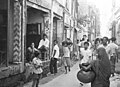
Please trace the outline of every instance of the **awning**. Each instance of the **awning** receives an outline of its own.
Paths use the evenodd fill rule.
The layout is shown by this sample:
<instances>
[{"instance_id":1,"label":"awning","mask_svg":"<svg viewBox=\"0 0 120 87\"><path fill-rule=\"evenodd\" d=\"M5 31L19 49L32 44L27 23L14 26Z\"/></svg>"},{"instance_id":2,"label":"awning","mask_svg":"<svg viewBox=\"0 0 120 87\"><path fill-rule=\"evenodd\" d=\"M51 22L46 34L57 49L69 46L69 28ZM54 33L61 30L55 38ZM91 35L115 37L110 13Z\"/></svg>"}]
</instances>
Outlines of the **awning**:
<instances>
[{"instance_id":1,"label":"awning","mask_svg":"<svg viewBox=\"0 0 120 87\"><path fill-rule=\"evenodd\" d=\"M29 1L27 1L27 6L33 7L34 8L45 12L47 13L51 12L49 10L44 8L41 6L35 4Z\"/></svg>"}]
</instances>

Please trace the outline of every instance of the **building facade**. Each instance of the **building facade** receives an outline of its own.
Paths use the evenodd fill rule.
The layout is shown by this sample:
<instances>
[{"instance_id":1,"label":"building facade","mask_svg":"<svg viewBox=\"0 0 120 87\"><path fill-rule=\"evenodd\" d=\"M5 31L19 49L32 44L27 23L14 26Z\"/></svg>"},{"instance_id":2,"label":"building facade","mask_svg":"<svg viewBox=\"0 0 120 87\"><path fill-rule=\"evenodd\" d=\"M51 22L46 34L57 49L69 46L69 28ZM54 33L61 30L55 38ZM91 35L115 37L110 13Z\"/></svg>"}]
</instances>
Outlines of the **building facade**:
<instances>
[{"instance_id":1,"label":"building facade","mask_svg":"<svg viewBox=\"0 0 120 87\"><path fill-rule=\"evenodd\" d=\"M1 38L0 41L0 87L9 87L8 84L12 87L13 86L9 84L15 83L16 81L20 80L21 74L23 74L25 70L27 48L34 42L37 49L39 42L43 37L42 37L44 32L47 35L50 42L49 48L49 52L47 53L45 61L44 61L46 66L49 66L50 57L52 53L53 45L53 40L57 40L59 43L60 48L62 44L62 41L69 37L73 42L76 42L74 38L76 34L77 16L77 9L76 11L77 5L77 0L1 0L0 3L1 8L0 9L0 28L1 26L0 33Z\"/></svg>"},{"instance_id":2,"label":"building facade","mask_svg":"<svg viewBox=\"0 0 120 87\"><path fill-rule=\"evenodd\" d=\"M112 6L113 6L112 11L112 15L111 19L112 17L110 30L111 32L111 37L116 37L117 41L117 44L120 45L120 38L119 40L120 36L120 5L119 7L120 3L119 0L113 0Z\"/></svg>"}]
</instances>

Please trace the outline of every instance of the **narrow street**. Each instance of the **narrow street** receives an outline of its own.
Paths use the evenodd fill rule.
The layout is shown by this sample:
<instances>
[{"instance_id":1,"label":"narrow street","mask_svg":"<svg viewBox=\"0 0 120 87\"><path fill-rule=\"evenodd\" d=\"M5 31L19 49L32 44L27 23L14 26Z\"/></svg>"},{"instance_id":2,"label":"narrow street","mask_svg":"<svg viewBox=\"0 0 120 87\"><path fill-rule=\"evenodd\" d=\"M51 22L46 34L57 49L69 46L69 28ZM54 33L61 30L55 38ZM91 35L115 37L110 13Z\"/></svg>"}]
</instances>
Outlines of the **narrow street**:
<instances>
[{"instance_id":1,"label":"narrow street","mask_svg":"<svg viewBox=\"0 0 120 87\"><path fill-rule=\"evenodd\" d=\"M79 70L78 63L76 64L72 67L71 72L70 72L67 74L63 74L53 80L46 84L42 85L39 86L42 87L79 87L80 85L78 80L77 79L76 75L78 70Z\"/></svg>"},{"instance_id":2,"label":"narrow street","mask_svg":"<svg viewBox=\"0 0 120 87\"><path fill-rule=\"evenodd\" d=\"M79 70L78 64L80 63L77 63L72 67L71 72L70 72L67 74L63 74L49 82L45 84L40 85L40 87L81 87L78 80L77 79L76 75ZM111 83L110 86L111 87L120 87L120 75L116 75L115 77L110 78ZM90 84L84 84L84 86L82 87L90 87Z\"/></svg>"}]
</instances>

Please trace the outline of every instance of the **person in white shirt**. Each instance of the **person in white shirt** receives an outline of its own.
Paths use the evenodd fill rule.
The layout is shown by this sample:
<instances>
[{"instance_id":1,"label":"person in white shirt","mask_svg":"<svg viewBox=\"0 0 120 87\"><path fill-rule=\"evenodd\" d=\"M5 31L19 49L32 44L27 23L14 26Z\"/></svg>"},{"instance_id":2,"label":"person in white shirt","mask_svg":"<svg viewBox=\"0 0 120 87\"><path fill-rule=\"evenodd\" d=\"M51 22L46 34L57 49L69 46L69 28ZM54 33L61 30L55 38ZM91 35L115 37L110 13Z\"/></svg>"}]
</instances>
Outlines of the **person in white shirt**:
<instances>
[{"instance_id":1,"label":"person in white shirt","mask_svg":"<svg viewBox=\"0 0 120 87\"><path fill-rule=\"evenodd\" d=\"M63 47L63 58L65 70L65 74L67 74L67 68L68 70L69 72L70 70L71 63L70 58L70 50L68 46L69 46L67 42L65 41L62 43Z\"/></svg>"},{"instance_id":2,"label":"person in white shirt","mask_svg":"<svg viewBox=\"0 0 120 87\"><path fill-rule=\"evenodd\" d=\"M52 57L50 63L50 70L51 74L54 74L54 76L57 72L57 63L59 56L59 50L58 43L55 39L54 41L54 44Z\"/></svg>"},{"instance_id":3,"label":"person in white shirt","mask_svg":"<svg viewBox=\"0 0 120 87\"><path fill-rule=\"evenodd\" d=\"M32 87L38 87L40 78L41 78L43 70L42 69L42 65L43 67L42 62L39 58L39 52L35 52L35 57L34 57L32 62L33 66L33 82Z\"/></svg>"},{"instance_id":4,"label":"person in white shirt","mask_svg":"<svg viewBox=\"0 0 120 87\"><path fill-rule=\"evenodd\" d=\"M82 60L81 59L80 64L87 63L89 63L91 60L92 55L92 51L87 47L89 47L89 43L87 42L84 43L84 48L79 49L81 50Z\"/></svg>"},{"instance_id":5,"label":"person in white shirt","mask_svg":"<svg viewBox=\"0 0 120 87\"><path fill-rule=\"evenodd\" d=\"M114 76L115 71L115 67L116 61L118 57L117 58L118 51L117 53L118 47L117 43L116 45L115 43L116 39L117 38L113 37L111 39L112 42L109 44L108 45L108 54L110 55L111 69L111 75Z\"/></svg>"},{"instance_id":6,"label":"person in white shirt","mask_svg":"<svg viewBox=\"0 0 120 87\"><path fill-rule=\"evenodd\" d=\"M39 49L43 48L41 47L49 48L49 40L47 39L47 35L45 34L43 34L43 39L40 40L38 48Z\"/></svg>"},{"instance_id":7,"label":"person in white shirt","mask_svg":"<svg viewBox=\"0 0 120 87\"><path fill-rule=\"evenodd\" d=\"M84 70L84 67L86 67L90 64L92 55L92 52L89 48L89 43L88 42L84 42L84 48L81 48L80 50L82 58L79 65L80 69ZM80 84L83 86L84 83L81 82Z\"/></svg>"},{"instance_id":8,"label":"person in white shirt","mask_svg":"<svg viewBox=\"0 0 120 87\"><path fill-rule=\"evenodd\" d=\"M39 43L38 48L40 50L43 61L45 59L44 54L44 53L48 51L49 45L49 40L47 39L47 35L45 34L43 34L43 39L41 39Z\"/></svg>"}]
</instances>

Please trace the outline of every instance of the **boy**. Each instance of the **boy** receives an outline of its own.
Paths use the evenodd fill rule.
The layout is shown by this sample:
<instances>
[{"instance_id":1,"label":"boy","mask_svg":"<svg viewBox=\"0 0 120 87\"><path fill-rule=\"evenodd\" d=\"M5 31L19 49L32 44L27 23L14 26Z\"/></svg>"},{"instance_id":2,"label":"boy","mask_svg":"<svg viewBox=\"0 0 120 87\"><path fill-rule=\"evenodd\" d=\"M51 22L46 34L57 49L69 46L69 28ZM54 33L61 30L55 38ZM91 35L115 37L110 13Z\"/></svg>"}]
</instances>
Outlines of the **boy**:
<instances>
[{"instance_id":1,"label":"boy","mask_svg":"<svg viewBox=\"0 0 120 87\"><path fill-rule=\"evenodd\" d=\"M39 79L41 78L43 70L42 69L42 65L43 67L42 62L39 58L38 55L39 57L39 52L35 52L35 57L34 57L32 62L33 64L33 75L34 75L32 87L38 87L39 83Z\"/></svg>"}]
</instances>

